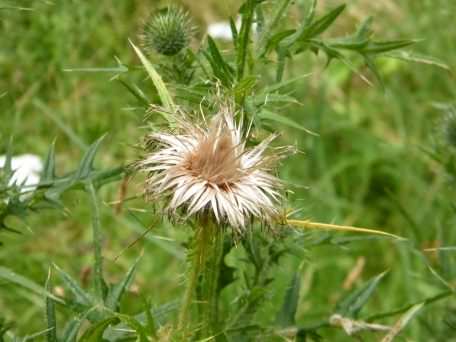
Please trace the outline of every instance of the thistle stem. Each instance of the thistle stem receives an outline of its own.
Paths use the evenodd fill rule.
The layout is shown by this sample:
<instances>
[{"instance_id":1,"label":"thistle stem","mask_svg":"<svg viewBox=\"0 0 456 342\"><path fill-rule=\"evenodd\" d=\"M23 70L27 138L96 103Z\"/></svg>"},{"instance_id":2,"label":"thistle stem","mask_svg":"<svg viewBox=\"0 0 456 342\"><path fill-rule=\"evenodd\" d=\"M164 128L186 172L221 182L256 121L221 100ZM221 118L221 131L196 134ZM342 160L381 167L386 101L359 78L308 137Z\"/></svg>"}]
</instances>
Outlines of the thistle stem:
<instances>
[{"instance_id":1,"label":"thistle stem","mask_svg":"<svg viewBox=\"0 0 456 342\"><path fill-rule=\"evenodd\" d=\"M196 287L198 279L200 272L202 261L204 253L204 243L203 239L204 235L204 230L202 227L198 227L195 236L195 240L193 254L191 257L191 261L190 266L187 286L185 290L184 296L178 320L178 330L182 330L187 324Z\"/></svg>"},{"instance_id":2,"label":"thistle stem","mask_svg":"<svg viewBox=\"0 0 456 342\"><path fill-rule=\"evenodd\" d=\"M202 275L204 287L203 288L205 298L203 298L204 303L203 316L203 322L207 322L206 337L215 335L219 329L218 308L218 299L219 285L220 271L223 254L223 247L224 237L223 230L210 220L208 227L208 234L210 234L210 242L208 245L208 254L206 266L203 271L203 275Z\"/></svg>"},{"instance_id":3,"label":"thistle stem","mask_svg":"<svg viewBox=\"0 0 456 342\"><path fill-rule=\"evenodd\" d=\"M199 307L199 321L205 323L200 332L202 338L214 335L218 329L218 297L220 269L220 265L223 255L223 241L224 237L223 232L210 218L204 217L199 221L195 236L192 253L187 285L178 320L178 329L182 331L189 325L189 319L194 295L201 304ZM200 290L196 291L197 287Z\"/></svg>"}]
</instances>

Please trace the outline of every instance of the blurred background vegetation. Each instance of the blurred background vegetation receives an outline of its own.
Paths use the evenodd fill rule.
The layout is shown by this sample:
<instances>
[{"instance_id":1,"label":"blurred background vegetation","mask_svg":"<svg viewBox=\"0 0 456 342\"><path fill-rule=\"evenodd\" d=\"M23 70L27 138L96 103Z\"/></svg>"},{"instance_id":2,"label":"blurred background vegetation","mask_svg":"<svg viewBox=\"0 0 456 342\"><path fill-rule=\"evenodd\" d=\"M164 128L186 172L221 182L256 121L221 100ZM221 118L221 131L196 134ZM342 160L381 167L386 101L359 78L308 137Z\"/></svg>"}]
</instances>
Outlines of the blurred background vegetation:
<instances>
[{"instance_id":1,"label":"blurred background vegetation","mask_svg":"<svg viewBox=\"0 0 456 342\"><path fill-rule=\"evenodd\" d=\"M280 171L292 191L289 206L303 208L302 215L313 220L377 228L406 237L417 249L456 245L455 182L425 151L431 149L439 135L440 108L456 100L455 78L452 73L435 67L389 59L379 62L385 86L370 86L337 60L326 69L324 57L305 55L294 60L285 77L312 74L296 83L292 91L301 103L287 107L285 112L298 123L320 135L316 137L283 127L282 142L296 144L302 152L284 161ZM126 65L138 64L127 40L137 41L143 22L151 12L167 3L155 0L93 1L0 0L0 24L2 39L0 50L0 154L4 153L10 136L14 136L14 154L33 153L43 157L56 137L57 169L63 172L73 170L86 147L104 133L108 132L96 165L103 168L129 164L139 156L136 145L143 136L144 113L135 109L135 100L113 76L118 72L116 58ZM315 248L306 244L308 261L303 268L303 285L297 319L300 324L309 324L331 314L331 308L342 294L360 283L386 270L390 271L365 310L374 313L391 310L433 295L456 284L455 256L452 251L428 252L428 261L440 276L436 277L418 255L398 243L357 236L316 233L314 238L328 241ZM141 212L146 206L140 201L129 202L122 215L112 202L118 200L126 184L115 183L102 190L103 206L104 251L108 278L122 274L140 254L144 253L135 282L123 304L124 311L133 313L140 308L143 297L150 297L153 303L171 302L180 293L185 266L184 253L185 230L167 224L156 226L150 216ZM66 215L50 211L29 217L26 223L13 220L10 224L22 231L23 235L5 234L1 236L0 263L43 284L50 264L55 263L87 283L90 271L90 212L84 194L72 193L65 196ZM344 14L330 32L340 35L350 32L366 16L373 15L375 31L383 38L415 38L420 40L413 51L438 58L454 69L456 65L456 32L453 28L456 3L452 0L412 0L392 1L351 0ZM0 283L0 315L15 324L15 330L23 334L41 329L44 319L42 299L7 283ZM422 341L456 339L456 302L450 298L427 307L407 330L407 336ZM182 0L181 4L189 10L202 38L208 24L236 15L240 1ZM279 305L285 288L303 260L287 255L284 266L276 269L270 305ZM141 180L139 176L127 184L127 197L141 193ZM339 0L319 1L320 9L341 4ZM152 92L152 87L139 72L136 81ZM360 272L351 280L346 278L355 268ZM354 62L363 74L372 79L368 71ZM141 238L144 231L152 226L152 232ZM341 331L335 340L348 338ZM286 20L296 20L293 14Z\"/></svg>"}]
</instances>

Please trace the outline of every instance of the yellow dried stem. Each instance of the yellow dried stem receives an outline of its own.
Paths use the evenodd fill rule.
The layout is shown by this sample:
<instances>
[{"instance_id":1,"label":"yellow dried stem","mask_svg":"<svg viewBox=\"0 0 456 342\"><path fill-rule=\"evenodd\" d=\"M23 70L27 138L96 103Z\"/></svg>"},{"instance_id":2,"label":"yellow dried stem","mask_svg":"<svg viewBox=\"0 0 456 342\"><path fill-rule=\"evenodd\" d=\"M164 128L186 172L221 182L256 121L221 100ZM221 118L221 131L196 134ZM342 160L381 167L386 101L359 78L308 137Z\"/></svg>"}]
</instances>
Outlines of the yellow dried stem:
<instances>
[{"instance_id":1,"label":"yellow dried stem","mask_svg":"<svg viewBox=\"0 0 456 342\"><path fill-rule=\"evenodd\" d=\"M286 224L292 226L305 229L316 229L338 231L344 231L349 232L364 233L378 235L387 236L396 239L404 240L405 238L389 233L380 230L349 226L338 225L334 224L323 223L313 222L309 220L302 220L286 219Z\"/></svg>"}]
</instances>

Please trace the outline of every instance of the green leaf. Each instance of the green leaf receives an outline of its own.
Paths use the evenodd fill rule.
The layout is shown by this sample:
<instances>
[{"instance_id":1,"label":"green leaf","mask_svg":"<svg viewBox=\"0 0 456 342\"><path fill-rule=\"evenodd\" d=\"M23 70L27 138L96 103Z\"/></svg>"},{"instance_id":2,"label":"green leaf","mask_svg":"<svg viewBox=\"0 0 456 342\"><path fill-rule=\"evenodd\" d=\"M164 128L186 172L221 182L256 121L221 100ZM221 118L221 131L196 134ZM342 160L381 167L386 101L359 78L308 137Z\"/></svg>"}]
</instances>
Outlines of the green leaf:
<instances>
[{"instance_id":1,"label":"green leaf","mask_svg":"<svg viewBox=\"0 0 456 342\"><path fill-rule=\"evenodd\" d=\"M388 273L386 271L372 278L368 281L360 288L353 291L341 301L336 305L336 312L346 317L352 317L356 318L359 312L367 301L370 298L380 282L384 277Z\"/></svg>"},{"instance_id":2,"label":"green leaf","mask_svg":"<svg viewBox=\"0 0 456 342\"><path fill-rule=\"evenodd\" d=\"M155 320L151 312L152 312L151 303L148 299L147 301L146 299L145 308L146 326L149 332L151 332L152 336L155 337L157 336L156 325Z\"/></svg>"},{"instance_id":3,"label":"green leaf","mask_svg":"<svg viewBox=\"0 0 456 342\"><path fill-rule=\"evenodd\" d=\"M116 80L129 91L141 104L147 107L150 105L150 101L142 91L141 89L140 89L135 85L132 86L125 81L120 78Z\"/></svg>"},{"instance_id":4,"label":"green leaf","mask_svg":"<svg viewBox=\"0 0 456 342\"><path fill-rule=\"evenodd\" d=\"M83 321L82 319L72 319L72 320L68 322L64 330L62 338L62 342L75 342Z\"/></svg>"},{"instance_id":5,"label":"green leaf","mask_svg":"<svg viewBox=\"0 0 456 342\"><path fill-rule=\"evenodd\" d=\"M58 273L63 282L66 286L73 294L78 302L86 306L89 306L94 305L94 301L89 294L84 291L79 285L76 280L75 280L68 274L56 265L54 263L54 267Z\"/></svg>"},{"instance_id":6,"label":"green leaf","mask_svg":"<svg viewBox=\"0 0 456 342\"><path fill-rule=\"evenodd\" d=\"M96 153L97 153L101 143L104 139L106 135L106 134L102 136L91 145L90 145L88 149L85 153L74 176L74 179L78 180L88 178L91 173L93 169L93 165Z\"/></svg>"},{"instance_id":7,"label":"green leaf","mask_svg":"<svg viewBox=\"0 0 456 342\"><path fill-rule=\"evenodd\" d=\"M278 34L273 34L274 29L278 26L279 23L289 6L292 0L284 0L280 1L276 1L275 6L271 11L274 15L271 21L267 23L260 36L258 42L259 49L258 50L258 56L263 56L269 51L276 46L283 38L279 39L276 38L281 36L285 37L290 34L283 36L283 31ZM292 34L295 31L291 31Z\"/></svg>"},{"instance_id":8,"label":"green leaf","mask_svg":"<svg viewBox=\"0 0 456 342\"><path fill-rule=\"evenodd\" d=\"M150 62L144 55L138 47L136 47L130 40L130 43L145 68L153 83L157 91L163 106L169 111L173 111L175 107L174 103L170 94L166 86L161 77Z\"/></svg>"},{"instance_id":9,"label":"green leaf","mask_svg":"<svg viewBox=\"0 0 456 342\"><path fill-rule=\"evenodd\" d=\"M147 335L148 337L148 332L146 329L138 320L131 316L117 313L116 312L115 316L132 329L134 330L138 338L137 342L145 342L149 341Z\"/></svg>"},{"instance_id":10,"label":"green leaf","mask_svg":"<svg viewBox=\"0 0 456 342\"><path fill-rule=\"evenodd\" d=\"M385 56L402 60L435 66L447 70L451 70L449 66L444 62L436 58L416 53L412 52L404 51L395 51L384 54Z\"/></svg>"},{"instance_id":11,"label":"green leaf","mask_svg":"<svg viewBox=\"0 0 456 342\"><path fill-rule=\"evenodd\" d=\"M0 265L0 278L23 287L39 295L48 297L62 304L66 304L63 300L57 297L47 290L26 277L22 276L7 268Z\"/></svg>"},{"instance_id":12,"label":"green leaf","mask_svg":"<svg viewBox=\"0 0 456 342\"><path fill-rule=\"evenodd\" d=\"M103 341L103 336L104 332L109 326L113 324L117 324L119 322L119 318L114 316L113 316L100 321L90 326L81 337L78 342L98 342Z\"/></svg>"},{"instance_id":13,"label":"green leaf","mask_svg":"<svg viewBox=\"0 0 456 342\"><path fill-rule=\"evenodd\" d=\"M414 40L394 40L390 41L376 42L371 42L363 49L363 53L372 54L377 54L386 52L406 47L416 43L416 41Z\"/></svg>"},{"instance_id":14,"label":"green leaf","mask_svg":"<svg viewBox=\"0 0 456 342\"><path fill-rule=\"evenodd\" d=\"M257 114L260 119L265 120L269 120L283 125L301 130L313 135L317 135L315 133L307 129L303 126L297 123L291 119L281 115L275 113L265 109L263 109Z\"/></svg>"},{"instance_id":15,"label":"green leaf","mask_svg":"<svg viewBox=\"0 0 456 342\"><path fill-rule=\"evenodd\" d=\"M44 166L41 179L41 182L51 182L55 177L55 144L56 140L54 140L51 145L48 152Z\"/></svg>"},{"instance_id":16,"label":"green leaf","mask_svg":"<svg viewBox=\"0 0 456 342\"><path fill-rule=\"evenodd\" d=\"M237 72L237 79L238 81L242 80L244 74L249 45L250 35L253 19L256 4L256 0L247 0L244 4L241 9L242 13L242 17L241 26L238 39L237 40L236 58Z\"/></svg>"},{"instance_id":17,"label":"green leaf","mask_svg":"<svg viewBox=\"0 0 456 342\"><path fill-rule=\"evenodd\" d=\"M55 301L47 296L46 297L46 315L48 331L47 332L47 342L57 342L57 326L56 322ZM46 281L45 288L48 292L52 292L51 273L51 267L48 271L48 276Z\"/></svg>"},{"instance_id":18,"label":"green leaf","mask_svg":"<svg viewBox=\"0 0 456 342\"><path fill-rule=\"evenodd\" d=\"M112 287L109 293L105 302L105 305L112 310L118 311L121 298L124 293L128 288L133 280L135 271L140 258L137 258L131 267L130 267L125 276L120 282Z\"/></svg>"},{"instance_id":19,"label":"green leaf","mask_svg":"<svg viewBox=\"0 0 456 342\"><path fill-rule=\"evenodd\" d=\"M203 52L210 65L215 76L218 79L226 86L231 86L234 80L234 71L232 67L224 60L216 44L212 38L209 36L207 37L208 45L208 51Z\"/></svg>"},{"instance_id":20,"label":"green leaf","mask_svg":"<svg viewBox=\"0 0 456 342\"><path fill-rule=\"evenodd\" d=\"M311 24L302 32L299 39L307 39L312 38L324 32L337 18L344 10L347 5L343 4L328 12L328 13Z\"/></svg>"},{"instance_id":21,"label":"green leaf","mask_svg":"<svg viewBox=\"0 0 456 342\"><path fill-rule=\"evenodd\" d=\"M295 326L295 317L298 306L300 289L301 285L301 277L298 271L294 276L289 286L286 291L282 307L276 318L276 323L280 326L285 328L286 327Z\"/></svg>"},{"instance_id":22,"label":"green leaf","mask_svg":"<svg viewBox=\"0 0 456 342\"><path fill-rule=\"evenodd\" d=\"M43 330L33 334L25 336L22 341L22 342L31 341L31 342L36 341L36 338L40 337L48 333L49 329L44 329L46 330Z\"/></svg>"}]
</instances>

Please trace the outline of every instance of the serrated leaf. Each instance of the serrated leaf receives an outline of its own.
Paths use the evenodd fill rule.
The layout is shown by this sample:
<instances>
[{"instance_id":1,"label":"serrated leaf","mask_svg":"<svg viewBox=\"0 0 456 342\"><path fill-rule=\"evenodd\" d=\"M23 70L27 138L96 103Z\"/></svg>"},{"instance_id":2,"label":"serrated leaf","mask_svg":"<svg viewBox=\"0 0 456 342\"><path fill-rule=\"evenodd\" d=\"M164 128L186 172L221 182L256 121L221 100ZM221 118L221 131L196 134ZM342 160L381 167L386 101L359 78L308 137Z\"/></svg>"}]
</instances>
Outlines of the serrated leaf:
<instances>
[{"instance_id":1,"label":"serrated leaf","mask_svg":"<svg viewBox=\"0 0 456 342\"><path fill-rule=\"evenodd\" d=\"M298 306L299 299L299 295L301 284L301 277L298 271L291 281L289 286L286 291L282 307L276 318L276 323L280 326L285 328L286 327L295 326L295 317Z\"/></svg>"},{"instance_id":2,"label":"serrated leaf","mask_svg":"<svg viewBox=\"0 0 456 342\"><path fill-rule=\"evenodd\" d=\"M46 317L48 330L47 333L47 342L57 342L57 327L56 320L55 303L53 299L46 296ZM45 288L48 292L52 292L51 273L51 268L49 268L48 275L45 286Z\"/></svg>"},{"instance_id":3,"label":"serrated leaf","mask_svg":"<svg viewBox=\"0 0 456 342\"><path fill-rule=\"evenodd\" d=\"M68 274L59 267L58 266L54 264L54 267L58 273L63 282L66 286L73 294L76 300L80 303L86 306L90 306L94 304L94 302L90 295L83 289L79 286L78 282L75 280Z\"/></svg>"},{"instance_id":4,"label":"serrated leaf","mask_svg":"<svg viewBox=\"0 0 456 342\"><path fill-rule=\"evenodd\" d=\"M54 295L41 286L37 284L31 280L23 276L18 274L11 270L5 267L0 266L0 278L23 287L39 295L51 298L57 302L62 303L60 304L65 304L64 300Z\"/></svg>"},{"instance_id":5,"label":"serrated leaf","mask_svg":"<svg viewBox=\"0 0 456 342\"><path fill-rule=\"evenodd\" d=\"M106 134L97 139L93 144L91 144L84 155L74 176L76 180L87 178L93 170L93 165L96 154L102 142L106 136Z\"/></svg>"},{"instance_id":6,"label":"serrated leaf","mask_svg":"<svg viewBox=\"0 0 456 342\"><path fill-rule=\"evenodd\" d=\"M263 109L257 114L260 119L265 120L269 120L283 125L301 130L313 135L317 135L315 133L307 129L303 126L297 123L293 120L282 115L280 115L265 109Z\"/></svg>"},{"instance_id":7,"label":"serrated leaf","mask_svg":"<svg viewBox=\"0 0 456 342\"><path fill-rule=\"evenodd\" d=\"M347 5L343 4L328 12L328 13L311 24L304 30L300 36L300 39L307 39L312 38L324 32L337 18L344 10Z\"/></svg>"},{"instance_id":8,"label":"serrated leaf","mask_svg":"<svg viewBox=\"0 0 456 342\"><path fill-rule=\"evenodd\" d=\"M136 47L130 40L130 43L136 53L151 79L157 91L163 106L169 111L173 111L175 107L174 103L170 94L166 86L161 77L150 62L144 55L138 47Z\"/></svg>"},{"instance_id":9,"label":"serrated leaf","mask_svg":"<svg viewBox=\"0 0 456 342\"><path fill-rule=\"evenodd\" d=\"M372 278L368 281L360 288L353 291L349 294L337 304L336 308L336 312L340 314L345 317L351 317L356 318L359 312L368 300L372 295L380 282L384 277L388 273L386 271Z\"/></svg>"},{"instance_id":10,"label":"serrated leaf","mask_svg":"<svg viewBox=\"0 0 456 342\"><path fill-rule=\"evenodd\" d=\"M111 325L113 324L117 324L119 322L119 318L114 316L105 319L94 324L89 327L81 337L78 342L98 342L103 341L103 334L106 329Z\"/></svg>"},{"instance_id":11,"label":"serrated leaf","mask_svg":"<svg viewBox=\"0 0 456 342\"><path fill-rule=\"evenodd\" d=\"M135 271L140 258L137 258L131 267L130 267L125 276L119 283L114 285L111 289L105 301L105 305L112 310L118 311L121 298L124 293L128 288L133 280Z\"/></svg>"}]
</instances>

